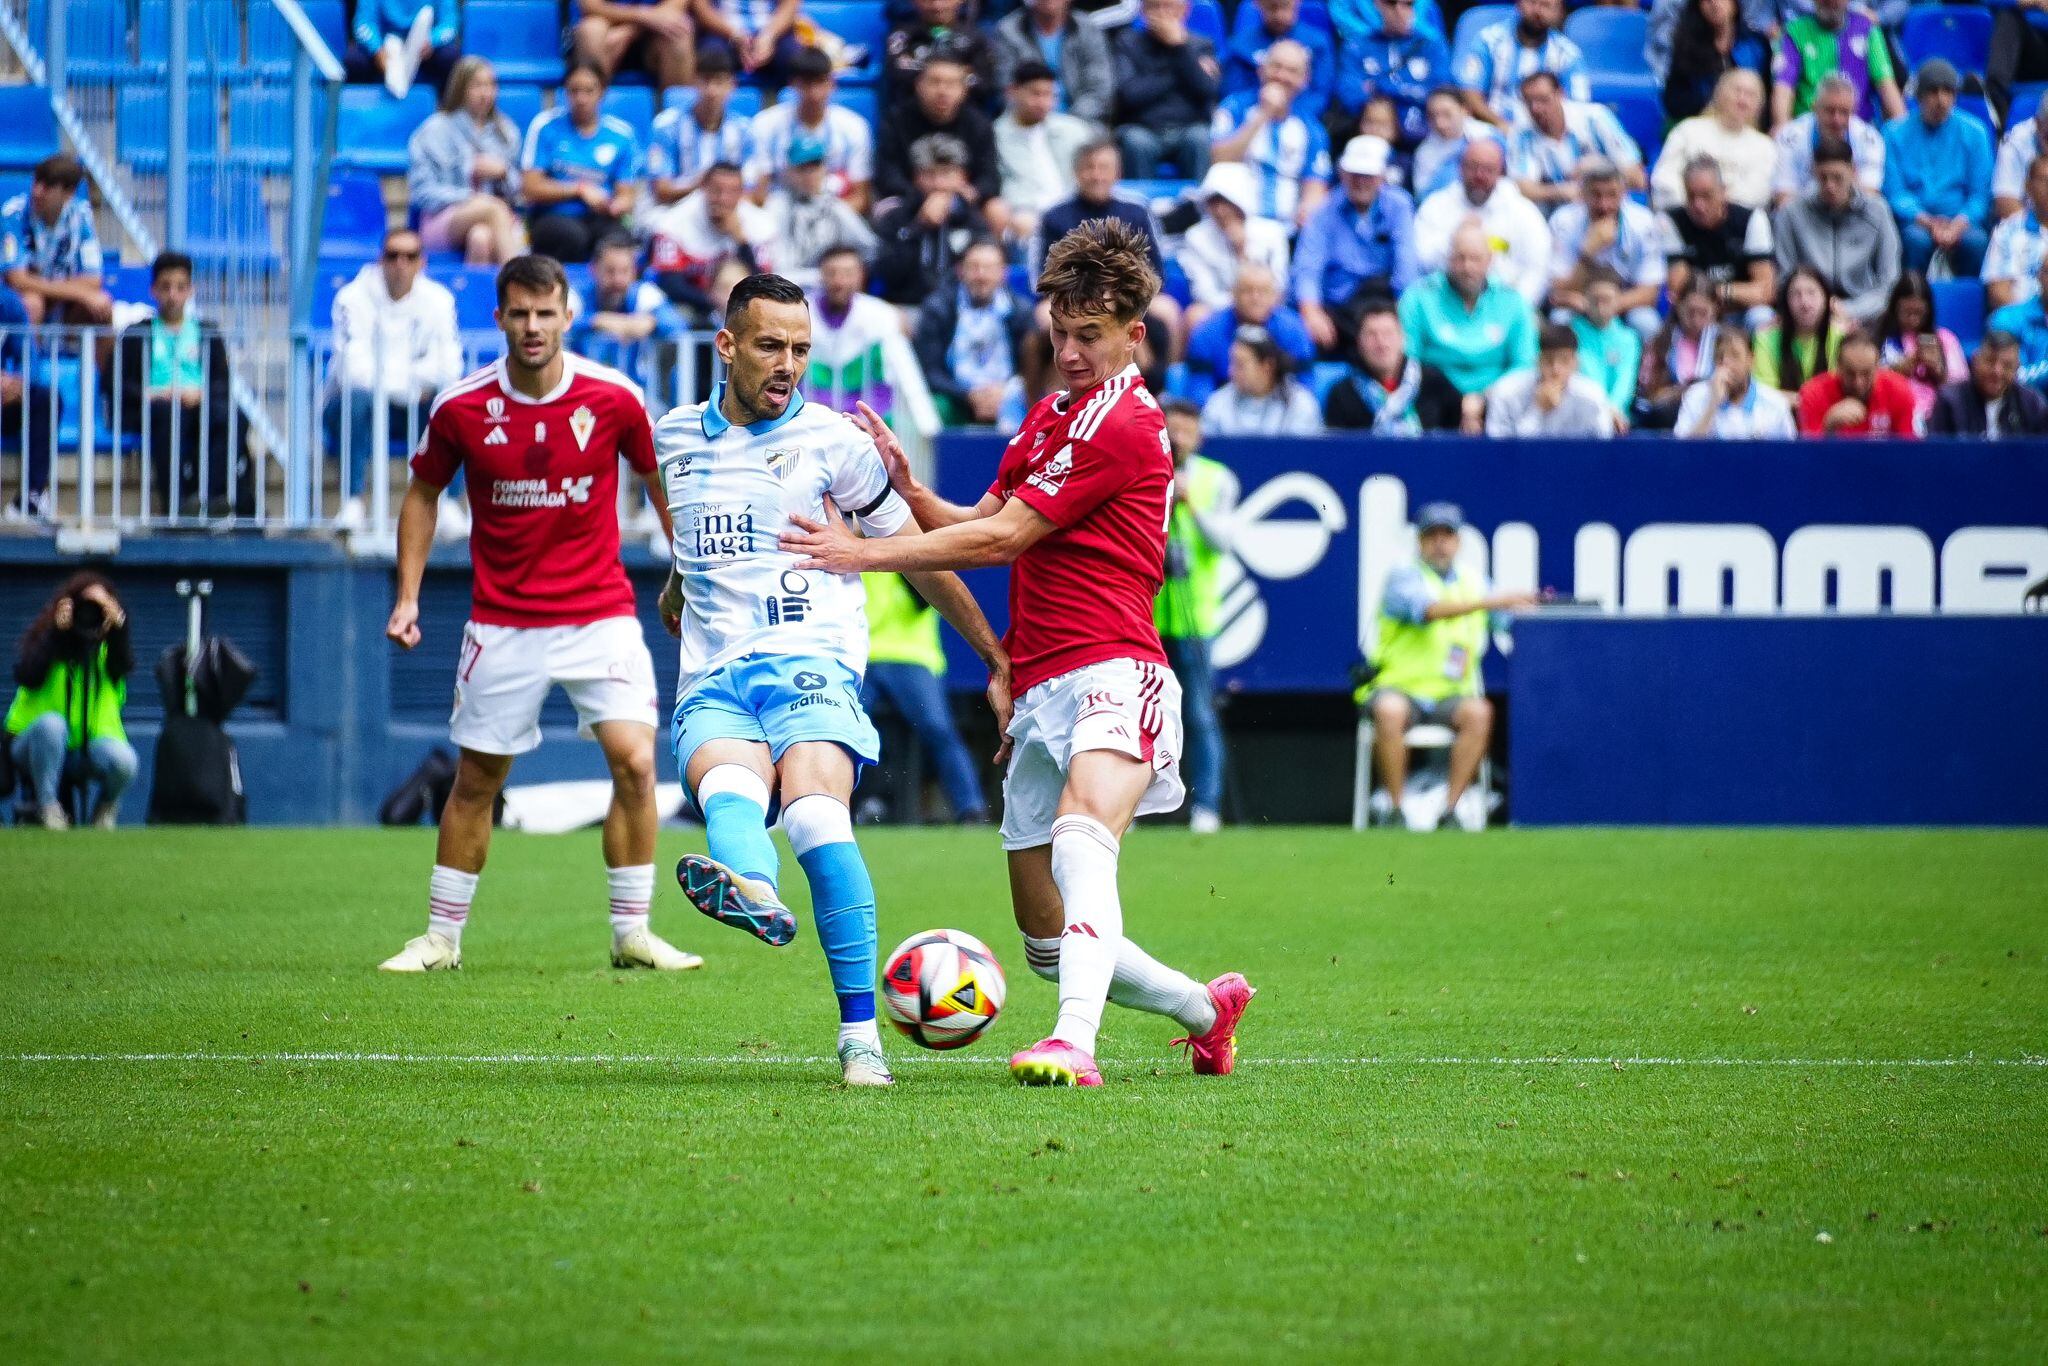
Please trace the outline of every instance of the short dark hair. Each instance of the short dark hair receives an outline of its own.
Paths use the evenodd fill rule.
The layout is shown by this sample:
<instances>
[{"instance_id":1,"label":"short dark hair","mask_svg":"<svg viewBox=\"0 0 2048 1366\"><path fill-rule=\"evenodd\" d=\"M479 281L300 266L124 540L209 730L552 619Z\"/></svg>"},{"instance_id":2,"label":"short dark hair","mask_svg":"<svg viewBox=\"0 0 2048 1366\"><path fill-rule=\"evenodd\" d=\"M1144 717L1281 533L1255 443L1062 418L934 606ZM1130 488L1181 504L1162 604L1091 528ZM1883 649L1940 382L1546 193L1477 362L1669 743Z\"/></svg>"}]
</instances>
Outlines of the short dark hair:
<instances>
[{"instance_id":1,"label":"short dark hair","mask_svg":"<svg viewBox=\"0 0 2048 1366\"><path fill-rule=\"evenodd\" d=\"M76 157L66 153L58 153L41 160L33 170L33 182L51 185L66 191L75 191L84 179L84 169Z\"/></svg>"},{"instance_id":2,"label":"short dark hair","mask_svg":"<svg viewBox=\"0 0 2048 1366\"><path fill-rule=\"evenodd\" d=\"M1015 86L1040 81L1052 81L1057 78L1051 67L1043 61L1035 58L1019 62L1013 70L1010 79L1010 85Z\"/></svg>"},{"instance_id":3,"label":"short dark hair","mask_svg":"<svg viewBox=\"0 0 2048 1366\"><path fill-rule=\"evenodd\" d=\"M788 64L788 74L791 81L824 79L833 76L835 69L832 58L818 47L805 46L790 57Z\"/></svg>"},{"instance_id":4,"label":"short dark hair","mask_svg":"<svg viewBox=\"0 0 2048 1366\"><path fill-rule=\"evenodd\" d=\"M2017 335L2005 328L1993 328L1984 332L1978 350L1990 350L2003 351L2019 349L2021 344Z\"/></svg>"},{"instance_id":5,"label":"short dark hair","mask_svg":"<svg viewBox=\"0 0 2048 1366\"><path fill-rule=\"evenodd\" d=\"M151 283L153 284L165 274L172 271L182 271L190 277L194 272L194 262L191 256L183 252L167 250L158 254L151 263Z\"/></svg>"},{"instance_id":6,"label":"short dark hair","mask_svg":"<svg viewBox=\"0 0 2048 1366\"><path fill-rule=\"evenodd\" d=\"M1459 87L1449 84L1444 84L1431 89L1425 97L1425 106L1429 101L1442 97L1448 97L1463 104L1463 93Z\"/></svg>"},{"instance_id":7,"label":"short dark hair","mask_svg":"<svg viewBox=\"0 0 2048 1366\"><path fill-rule=\"evenodd\" d=\"M380 246L387 248L394 239L407 236L420 237L419 231L410 225L403 224L388 226L380 239Z\"/></svg>"},{"instance_id":8,"label":"short dark hair","mask_svg":"<svg viewBox=\"0 0 2048 1366\"><path fill-rule=\"evenodd\" d=\"M804 304L807 298L800 286L780 275L769 273L755 273L744 278L735 284L729 296L725 312L725 323L728 330L732 329L749 305L757 300L786 304Z\"/></svg>"},{"instance_id":9,"label":"short dark hair","mask_svg":"<svg viewBox=\"0 0 2048 1366\"><path fill-rule=\"evenodd\" d=\"M1073 165L1076 170L1086 161L1092 157L1105 151L1116 153L1121 157L1121 149L1115 140L1106 136L1097 136L1083 142L1076 150L1073 156Z\"/></svg>"},{"instance_id":10,"label":"short dark hair","mask_svg":"<svg viewBox=\"0 0 2048 1366\"><path fill-rule=\"evenodd\" d=\"M1519 83L1519 88L1526 90L1533 84L1547 83L1554 89L1562 90L1561 82L1554 73L1545 69L1537 69L1524 76Z\"/></svg>"},{"instance_id":11,"label":"short dark hair","mask_svg":"<svg viewBox=\"0 0 2048 1366\"><path fill-rule=\"evenodd\" d=\"M1359 315L1359 331L1362 332L1364 324L1368 319L1378 316L1394 316L1398 321L1399 311L1394 299L1384 295L1375 295L1364 304Z\"/></svg>"},{"instance_id":12,"label":"short dark hair","mask_svg":"<svg viewBox=\"0 0 2048 1366\"><path fill-rule=\"evenodd\" d=\"M1567 325L1547 322L1539 331L1539 353L1550 354L1569 351L1577 352L1579 344L1576 332Z\"/></svg>"},{"instance_id":13,"label":"short dark hair","mask_svg":"<svg viewBox=\"0 0 2048 1366\"><path fill-rule=\"evenodd\" d=\"M605 233L594 245L591 253L593 262L600 255L607 252L623 250L630 254L638 261L639 249L636 241L631 234L622 230Z\"/></svg>"},{"instance_id":14,"label":"short dark hair","mask_svg":"<svg viewBox=\"0 0 2048 1366\"><path fill-rule=\"evenodd\" d=\"M1201 413L1201 407L1185 396L1171 395L1159 401L1159 406L1163 415L1193 418L1199 420Z\"/></svg>"},{"instance_id":15,"label":"short dark hair","mask_svg":"<svg viewBox=\"0 0 2048 1366\"><path fill-rule=\"evenodd\" d=\"M1863 327L1857 327L1844 334L1840 339L1837 350L1837 356L1854 346L1859 348L1867 347L1873 350L1881 350L1878 339L1874 333Z\"/></svg>"},{"instance_id":16,"label":"short dark hair","mask_svg":"<svg viewBox=\"0 0 2048 1366\"><path fill-rule=\"evenodd\" d=\"M569 62L563 74L563 83L565 87L569 78L580 72L584 72L594 76L602 88L609 88L612 80L604 66L593 59L579 57Z\"/></svg>"},{"instance_id":17,"label":"short dark hair","mask_svg":"<svg viewBox=\"0 0 2048 1366\"><path fill-rule=\"evenodd\" d=\"M695 59L697 75L699 79L709 76L736 76L738 69L731 49L723 44L704 44L697 47Z\"/></svg>"},{"instance_id":18,"label":"short dark hair","mask_svg":"<svg viewBox=\"0 0 2048 1366\"><path fill-rule=\"evenodd\" d=\"M1626 282L1620 274L1610 266L1602 264L1590 267L1584 272L1584 285L1586 289L1601 284L1610 284L1618 288L1626 289Z\"/></svg>"},{"instance_id":19,"label":"short dark hair","mask_svg":"<svg viewBox=\"0 0 2048 1366\"><path fill-rule=\"evenodd\" d=\"M702 179L707 180L714 174L729 174L743 177L744 173L739 165L730 161L721 160L714 163L704 171Z\"/></svg>"},{"instance_id":20,"label":"short dark hair","mask_svg":"<svg viewBox=\"0 0 2048 1366\"><path fill-rule=\"evenodd\" d=\"M528 254L514 258L503 265L497 275L495 285L496 302L501 309L506 303L509 289L515 286L531 292L544 293L558 293L566 305L569 289L566 275L560 262L553 257L536 254Z\"/></svg>"},{"instance_id":21,"label":"short dark hair","mask_svg":"<svg viewBox=\"0 0 2048 1366\"><path fill-rule=\"evenodd\" d=\"M867 261L861 250L847 242L839 241L829 246L819 256L817 266L821 269L830 260L844 256L851 256L861 265L864 273L867 267Z\"/></svg>"},{"instance_id":22,"label":"short dark hair","mask_svg":"<svg viewBox=\"0 0 2048 1366\"><path fill-rule=\"evenodd\" d=\"M1853 150L1845 139L1824 135L1816 140L1813 156L1813 163L1816 168L1823 164L1836 163L1854 165Z\"/></svg>"}]
</instances>

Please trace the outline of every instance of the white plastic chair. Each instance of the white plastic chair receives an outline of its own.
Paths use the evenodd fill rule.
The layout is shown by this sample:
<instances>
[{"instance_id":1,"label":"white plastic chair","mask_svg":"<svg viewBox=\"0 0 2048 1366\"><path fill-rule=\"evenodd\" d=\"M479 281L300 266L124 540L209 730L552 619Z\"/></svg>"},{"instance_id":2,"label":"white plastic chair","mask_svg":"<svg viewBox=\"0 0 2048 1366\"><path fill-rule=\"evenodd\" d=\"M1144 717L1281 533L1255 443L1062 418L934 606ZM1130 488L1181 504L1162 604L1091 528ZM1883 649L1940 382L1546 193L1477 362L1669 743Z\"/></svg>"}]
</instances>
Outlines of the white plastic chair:
<instances>
[{"instance_id":1,"label":"white plastic chair","mask_svg":"<svg viewBox=\"0 0 2048 1366\"><path fill-rule=\"evenodd\" d=\"M1354 797L1352 812L1353 831L1363 831L1369 827L1371 798L1374 790L1373 750L1376 728L1369 713L1362 711L1357 722L1355 749ZM1406 737L1408 750L1449 751L1456 735L1449 726L1432 723L1419 723L1409 727ZM1491 758L1482 757L1473 785L1490 811L1492 805Z\"/></svg>"}]
</instances>

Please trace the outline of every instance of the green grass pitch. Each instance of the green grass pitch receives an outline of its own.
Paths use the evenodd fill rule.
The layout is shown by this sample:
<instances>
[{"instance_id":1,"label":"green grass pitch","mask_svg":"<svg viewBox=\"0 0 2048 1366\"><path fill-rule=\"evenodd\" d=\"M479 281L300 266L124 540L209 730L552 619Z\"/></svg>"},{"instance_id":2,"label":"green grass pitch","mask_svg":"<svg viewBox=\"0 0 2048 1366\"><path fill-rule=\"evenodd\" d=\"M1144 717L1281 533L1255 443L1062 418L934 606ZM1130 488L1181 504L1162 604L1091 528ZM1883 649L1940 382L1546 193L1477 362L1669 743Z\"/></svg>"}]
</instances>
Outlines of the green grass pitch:
<instances>
[{"instance_id":1,"label":"green grass pitch","mask_svg":"<svg viewBox=\"0 0 2048 1366\"><path fill-rule=\"evenodd\" d=\"M868 833L886 946L918 929L954 925L987 938L1009 970L1010 1006L984 1043L946 1059L894 1042L898 1088L853 1094L836 1086L831 999L814 937L780 953L698 918L664 877L655 925L711 962L680 977L611 972L596 837L498 839L457 974L396 980L370 969L420 927L431 844L427 832L184 832L0 835L0 1361L1159 1360L1847 1361L2040 1360L2048 1303L2048 837L2040 833L1508 832L1476 838L1270 829L1206 839L1146 828L1125 845L1126 923L1148 949L1204 975L1241 968L1259 985L1234 1078L1196 1079L1167 1047L1171 1024L1112 1010L1099 1092L1020 1091L996 1063L1049 1027L1054 992L1023 969L993 836L940 830ZM665 865L700 841L665 833Z\"/></svg>"}]
</instances>

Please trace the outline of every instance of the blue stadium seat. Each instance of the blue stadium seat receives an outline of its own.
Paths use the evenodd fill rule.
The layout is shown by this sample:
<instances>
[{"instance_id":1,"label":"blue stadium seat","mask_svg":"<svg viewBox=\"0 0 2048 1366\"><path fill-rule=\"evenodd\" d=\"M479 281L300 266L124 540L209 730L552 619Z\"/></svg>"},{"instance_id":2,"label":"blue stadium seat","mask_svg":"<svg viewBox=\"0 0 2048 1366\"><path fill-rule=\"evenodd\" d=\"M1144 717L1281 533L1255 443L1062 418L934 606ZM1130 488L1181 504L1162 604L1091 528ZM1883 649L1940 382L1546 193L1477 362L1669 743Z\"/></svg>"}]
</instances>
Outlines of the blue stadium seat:
<instances>
[{"instance_id":1,"label":"blue stadium seat","mask_svg":"<svg viewBox=\"0 0 2048 1366\"><path fill-rule=\"evenodd\" d=\"M655 92L651 88L643 86L615 86L606 91L602 105L602 113L619 118L630 124L643 144L649 138L655 110ZM566 97L558 92L556 100L557 107L566 105Z\"/></svg>"},{"instance_id":2,"label":"blue stadium seat","mask_svg":"<svg viewBox=\"0 0 2048 1366\"><path fill-rule=\"evenodd\" d=\"M1995 121L1986 98L1980 94L1960 94L1957 99L1955 109L1957 114L1975 119L1985 128L1995 148L1998 138ZM1909 110L1917 110L1917 101L1908 101Z\"/></svg>"},{"instance_id":3,"label":"blue stadium seat","mask_svg":"<svg viewBox=\"0 0 2048 1366\"><path fill-rule=\"evenodd\" d=\"M328 185L321 237L322 254L371 256L379 250L388 224L388 214L380 178L373 174L357 172L335 175Z\"/></svg>"},{"instance_id":4,"label":"blue stadium seat","mask_svg":"<svg viewBox=\"0 0 2048 1366\"><path fill-rule=\"evenodd\" d=\"M366 170L386 174L403 174L407 165L406 145L413 131L435 111L434 91L423 87L413 88L404 100L393 100L381 86L353 86L342 89L335 160L336 169Z\"/></svg>"},{"instance_id":5,"label":"blue stadium seat","mask_svg":"<svg viewBox=\"0 0 2048 1366\"><path fill-rule=\"evenodd\" d=\"M561 18L555 0L474 0L463 9L463 52L490 59L502 83L555 83L561 79L564 66Z\"/></svg>"},{"instance_id":6,"label":"blue stadium seat","mask_svg":"<svg viewBox=\"0 0 2048 1366\"><path fill-rule=\"evenodd\" d=\"M835 35L848 45L867 49L864 60L842 71L839 76L841 85L871 84L878 79L889 27L886 7L869 0L811 0L802 12L821 28Z\"/></svg>"},{"instance_id":7,"label":"blue stadium seat","mask_svg":"<svg viewBox=\"0 0 2048 1366\"><path fill-rule=\"evenodd\" d=\"M1189 32L1194 35L1208 38L1219 55L1225 48L1226 25L1222 6L1218 0L1190 0L1186 21Z\"/></svg>"},{"instance_id":8,"label":"blue stadium seat","mask_svg":"<svg viewBox=\"0 0 2048 1366\"><path fill-rule=\"evenodd\" d=\"M233 79L248 75L243 61L240 22L232 0L199 0L188 7L193 10L187 27L188 68L213 69ZM146 2L140 8L138 31L138 52L145 63L153 63L160 71L169 51L169 16L172 2Z\"/></svg>"},{"instance_id":9,"label":"blue stadium seat","mask_svg":"<svg viewBox=\"0 0 2048 1366\"><path fill-rule=\"evenodd\" d=\"M1934 301L1935 323L1952 331L1966 352L1974 350L1983 335L1986 315L1982 287L1979 280L1972 278L1941 281L1931 284Z\"/></svg>"},{"instance_id":10,"label":"blue stadium seat","mask_svg":"<svg viewBox=\"0 0 2048 1366\"><path fill-rule=\"evenodd\" d=\"M86 82L115 81L135 69L129 54L129 31L124 0L73 0L65 6L67 69L69 80ZM46 6L40 2L32 6L28 19L30 40L39 50L47 46Z\"/></svg>"},{"instance_id":11,"label":"blue stadium seat","mask_svg":"<svg viewBox=\"0 0 2048 1366\"><path fill-rule=\"evenodd\" d=\"M1612 77L1600 77L1593 81L1594 102L1606 105L1639 149L1646 169L1654 164L1661 148L1665 117L1656 87L1617 84Z\"/></svg>"},{"instance_id":12,"label":"blue stadium seat","mask_svg":"<svg viewBox=\"0 0 2048 1366\"><path fill-rule=\"evenodd\" d=\"M1165 261L1162 276L1162 292L1171 297L1184 308L1192 301L1192 287L1178 259L1169 256Z\"/></svg>"},{"instance_id":13,"label":"blue stadium seat","mask_svg":"<svg viewBox=\"0 0 2048 1366\"><path fill-rule=\"evenodd\" d=\"M873 87L854 86L842 88L835 92L833 103L846 108L874 128L879 122L878 93Z\"/></svg>"},{"instance_id":14,"label":"blue stadium seat","mask_svg":"<svg viewBox=\"0 0 2048 1366\"><path fill-rule=\"evenodd\" d=\"M1907 13L1900 34L1900 43L1909 69L1916 70L1924 62L1935 57L1947 58L1963 74L1982 71L1988 54L1994 18L1986 9L1965 5L1917 5Z\"/></svg>"},{"instance_id":15,"label":"blue stadium seat","mask_svg":"<svg viewBox=\"0 0 2048 1366\"><path fill-rule=\"evenodd\" d=\"M1647 16L1643 10L1601 6L1582 10L1568 15L1564 27L1565 34L1581 48L1589 75L1595 79L1607 74L1643 74Z\"/></svg>"},{"instance_id":16,"label":"blue stadium seat","mask_svg":"<svg viewBox=\"0 0 2048 1366\"><path fill-rule=\"evenodd\" d=\"M145 264L114 267L103 272L102 284L117 303L150 303L151 266Z\"/></svg>"},{"instance_id":17,"label":"blue stadium seat","mask_svg":"<svg viewBox=\"0 0 2048 1366\"><path fill-rule=\"evenodd\" d=\"M544 107L544 90L539 86L501 84L498 95L498 108L519 128L521 136Z\"/></svg>"},{"instance_id":18,"label":"blue stadium seat","mask_svg":"<svg viewBox=\"0 0 2048 1366\"><path fill-rule=\"evenodd\" d=\"M1450 46L1454 59L1463 53L1478 31L1504 18L1511 18L1515 12L1514 4L1488 3L1473 6L1461 14L1454 28Z\"/></svg>"},{"instance_id":19,"label":"blue stadium seat","mask_svg":"<svg viewBox=\"0 0 2048 1366\"><path fill-rule=\"evenodd\" d=\"M273 4L252 3L249 8L248 35L250 62L272 76L288 71L297 45L293 33ZM301 0L301 6L310 22L338 61L344 56L347 43L347 20L343 0Z\"/></svg>"},{"instance_id":20,"label":"blue stadium seat","mask_svg":"<svg viewBox=\"0 0 2048 1366\"><path fill-rule=\"evenodd\" d=\"M116 154L123 163L137 170L156 171L163 169L169 157L169 112L161 90L123 86L117 97ZM219 150L220 122L218 112L195 90L187 108L187 153L196 158L215 156Z\"/></svg>"},{"instance_id":21,"label":"blue stadium seat","mask_svg":"<svg viewBox=\"0 0 2048 1366\"><path fill-rule=\"evenodd\" d=\"M281 172L289 168L292 141L291 96L288 89L270 86L236 88L230 93L229 122L230 153L238 158L249 157L266 171Z\"/></svg>"},{"instance_id":22,"label":"blue stadium seat","mask_svg":"<svg viewBox=\"0 0 2048 1366\"><path fill-rule=\"evenodd\" d=\"M1323 361L1313 364L1307 378L1319 405L1327 399L1329 392L1349 374L1349 366L1342 362Z\"/></svg>"},{"instance_id":23,"label":"blue stadium seat","mask_svg":"<svg viewBox=\"0 0 2048 1366\"><path fill-rule=\"evenodd\" d=\"M453 293L456 303L458 329L462 331L486 331L494 329L496 266L464 266L436 277Z\"/></svg>"},{"instance_id":24,"label":"blue stadium seat","mask_svg":"<svg viewBox=\"0 0 2048 1366\"><path fill-rule=\"evenodd\" d=\"M2048 95L2048 82L2016 83L2012 90L2010 111L2005 126L2006 131L2034 117L2044 95Z\"/></svg>"},{"instance_id":25,"label":"blue stadium seat","mask_svg":"<svg viewBox=\"0 0 2048 1366\"><path fill-rule=\"evenodd\" d=\"M30 170L43 159L60 150L58 130L46 87L23 85L0 86L0 170Z\"/></svg>"}]
</instances>

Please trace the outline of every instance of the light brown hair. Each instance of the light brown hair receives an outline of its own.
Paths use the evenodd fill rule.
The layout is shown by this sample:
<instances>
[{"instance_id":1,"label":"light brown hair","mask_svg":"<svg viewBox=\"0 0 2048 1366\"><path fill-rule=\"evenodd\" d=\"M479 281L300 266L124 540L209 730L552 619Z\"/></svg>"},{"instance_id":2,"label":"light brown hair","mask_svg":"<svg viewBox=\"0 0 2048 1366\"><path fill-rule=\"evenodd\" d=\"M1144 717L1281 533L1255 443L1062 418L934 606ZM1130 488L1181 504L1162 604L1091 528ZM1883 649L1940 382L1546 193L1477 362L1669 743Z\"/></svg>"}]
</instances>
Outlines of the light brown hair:
<instances>
[{"instance_id":1,"label":"light brown hair","mask_svg":"<svg viewBox=\"0 0 2048 1366\"><path fill-rule=\"evenodd\" d=\"M1047 300L1053 312L1071 316L1108 313L1121 322L1132 322L1143 316L1161 289L1161 277L1151 264L1148 238L1143 232L1116 218L1097 218L1084 221L1053 245L1047 255L1037 288L1040 295Z\"/></svg>"}]
</instances>

